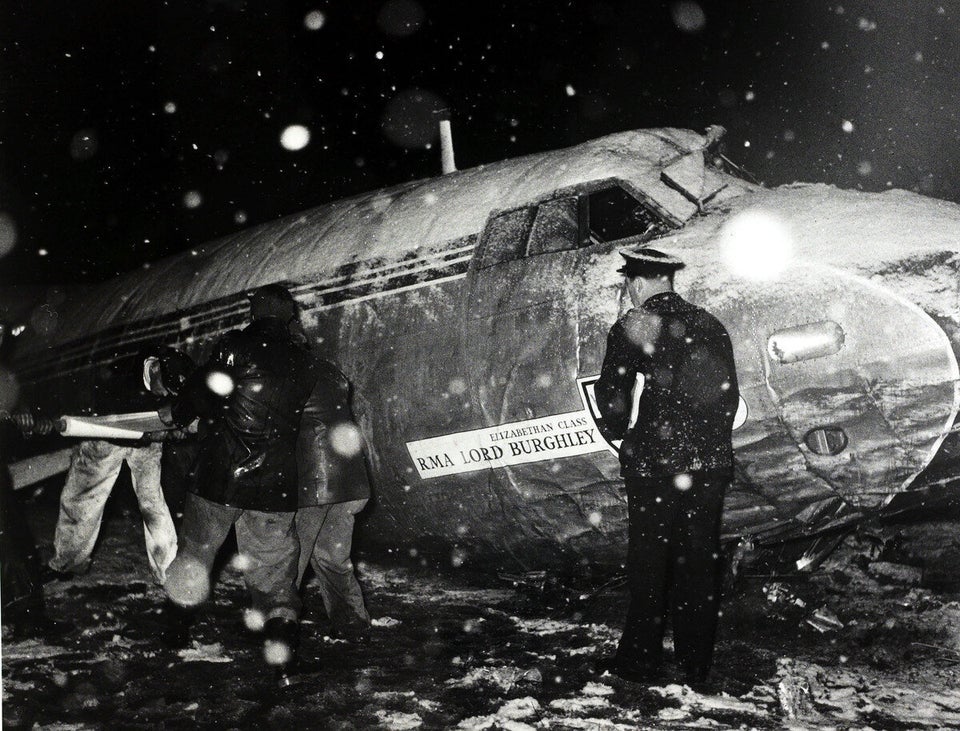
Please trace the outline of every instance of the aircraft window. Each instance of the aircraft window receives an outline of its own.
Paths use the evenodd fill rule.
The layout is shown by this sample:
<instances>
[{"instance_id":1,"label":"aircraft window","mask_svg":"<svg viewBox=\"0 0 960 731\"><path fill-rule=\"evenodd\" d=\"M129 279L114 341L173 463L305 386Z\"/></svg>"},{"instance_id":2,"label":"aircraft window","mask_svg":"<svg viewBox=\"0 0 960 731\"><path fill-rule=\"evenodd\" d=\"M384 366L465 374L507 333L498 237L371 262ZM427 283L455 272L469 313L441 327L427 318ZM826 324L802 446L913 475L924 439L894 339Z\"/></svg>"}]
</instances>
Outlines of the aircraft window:
<instances>
[{"instance_id":1,"label":"aircraft window","mask_svg":"<svg viewBox=\"0 0 960 731\"><path fill-rule=\"evenodd\" d=\"M776 332L768 338L768 352L771 358L782 364L794 363L834 354L840 351L844 344L845 334L841 326L835 322L828 320L789 328Z\"/></svg>"},{"instance_id":2,"label":"aircraft window","mask_svg":"<svg viewBox=\"0 0 960 731\"><path fill-rule=\"evenodd\" d=\"M530 256L573 249L577 248L579 237L578 201L575 196L543 202L538 208L530 233L526 254Z\"/></svg>"},{"instance_id":3,"label":"aircraft window","mask_svg":"<svg viewBox=\"0 0 960 731\"><path fill-rule=\"evenodd\" d=\"M502 214L491 220L484 231L480 245L480 258L476 266L482 269L502 262L520 258L525 254L527 240L534 220L535 208L528 207L513 210Z\"/></svg>"},{"instance_id":4,"label":"aircraft window","mask_svg":"<svg viewBox=\"0 0 960 731\"><path fill-rule=\"evenodd\" d=\"M845 449L848 443L848 439L844 430L839 427L819 427L809 431L804 438L805 443L815 454L829 456L837 455Z\"/></svg>"},{"instance_id":5,"label":"aircraft window","mask_svg":"<svg viewBox=\"0 0 960 731\"><path fill-rule=\"evenodd\" d=\"M613 241L633 236L643 236L645 241L667 234L669 228L665 223L633 196L620 186L614 186L590 194L587 199L587 206L589 221L589 240L582 242L586 246L602 242Z\"/></svg>"}]
</instances>

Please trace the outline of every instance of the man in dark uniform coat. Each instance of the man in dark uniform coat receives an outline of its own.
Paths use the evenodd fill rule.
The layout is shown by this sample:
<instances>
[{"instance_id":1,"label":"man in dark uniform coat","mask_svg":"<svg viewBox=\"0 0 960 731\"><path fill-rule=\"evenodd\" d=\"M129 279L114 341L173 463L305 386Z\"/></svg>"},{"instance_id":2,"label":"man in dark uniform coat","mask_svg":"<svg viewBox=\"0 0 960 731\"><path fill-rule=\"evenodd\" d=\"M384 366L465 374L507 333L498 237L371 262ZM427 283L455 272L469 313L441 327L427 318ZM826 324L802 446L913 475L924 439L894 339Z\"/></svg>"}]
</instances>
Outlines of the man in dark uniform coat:
<instances>
[{"instance_id":1,"label":"man in dark uniform coat","mask_svg":"<svg viewBox=\"0 0 960 731\"><path fill-rule=\"evenodd\" d=\"M674 272L684 266L680 260L650 248L622 251L628 293L634 306L610 330L601 374L595 388L602 420L600 427L607 439L622 439L620 462L628 498L629 538L627 566L630 603L623 634L615 656L598 664L598 668L635 681L655 680L660 670L665 619L669 597L676 660L690 683L702 683L710 669L719 608L721 571L719 535L724 492L732 478L733 460L731 433L739 397L732 347L727 331L714 316L681 298L673 289Z\"/></svg>"},{"instance_id":2,"label":"man in dark uniform coat","mask_svg":"<svg viewBox=\"0 0 960 731\"><path fill-rule=\"evenodd\" d=\"M174 408L174 419L182 426L201 416L195 478L185 502L178 555L168 570L167 594L177 606L192 608L206 597L215 556L235 523L238 550L245 564L244 577L252 598L252 628L264 628L267 661L284 669L293 658L300 604L296 583L299 548L294 523L298 500L296 446L302 410L316 381L314 361L307 347L295 339L290 327L299 312L295 300L282 285L268 285L253 292L250 301L251 324L244 329L228 332L216 343L208 363L189 380ZM172 619L164 640L170 646L187 644L190 614L167 606Z\"/></svg>"},{"instance_id":3,"label":"man in dark uniform coat","mask_svg":"<svg viewBox=\"0 0 960 731\"><path fill-rule=\"evenodd\" d=\"M300 508L297 513L296 524L300 547L298 585L302 580L308 565L312 565L319 582L319 590L327 614L337 633L346 636L362 635L371 622L351 558L352 539L355 517L366 505L370 496L370 488L364 455L363 437L353 418L350 406L350 383L338 367L330 361L318 359L316 363L317 378L312 394L303 411L298 446L298 463L300 475Z\"/></svg>"}]
</instances>

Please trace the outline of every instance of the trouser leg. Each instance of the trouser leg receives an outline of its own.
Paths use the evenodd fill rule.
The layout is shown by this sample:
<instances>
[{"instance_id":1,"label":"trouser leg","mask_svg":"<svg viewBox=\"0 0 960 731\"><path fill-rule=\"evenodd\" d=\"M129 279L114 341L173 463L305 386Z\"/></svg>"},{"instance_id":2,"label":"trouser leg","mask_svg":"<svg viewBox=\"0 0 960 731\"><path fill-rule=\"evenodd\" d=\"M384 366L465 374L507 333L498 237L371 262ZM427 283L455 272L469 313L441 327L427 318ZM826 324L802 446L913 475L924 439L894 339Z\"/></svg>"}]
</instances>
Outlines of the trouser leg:
<instances>
[{"instance_id":1,"label":"trouser leg","mask_svg":"<svg viewBox=\"0 0 960 731\"><path fill-rule=\"evenodd\" d=\"M161 485L164 498L175 524L179 525L181 521L191 472L194 467L200 444L197 440L188 440L182 441L168 441L163 444L161 460Z\"/></svg>"},{"instance_id":2,"label":"trouser leg","mask_svg":"<svg viewBox=\"0 0 960 731\"><path fill-rule=\"evenodd\" d=\"M180 605L195 606L203 601L210 594L210 577L216 555L229 533L231 527L243 511L218 504L188 493L185 500L184 513L177 555L167 569L164 587L169 598Z\"/></svg>"},{"instance_id":3,"label":"trouser leg","mask_svg":"<svg viewBox=\"0 0 960 731\"><path fill-rule=\"evenodd\" d=\"M331 505L320 505L301 508L296 512L295 525L298 541L300 547L296 583L300 587L307 568L310 563L318 536Z\"/></svg>"},{"instance_id":4,"label":"trouser leg","mask_svg":"<svg viewBox=\"0 0 960 731\"><path fill-rule=\"evenodd\" d=\"M627 572L630 601L626 621L617 652L617 660L626 665L651 669L657 668L661 663L667 591L669 556L668 536L674 509L674 498L662 479L627 478L626 483L628 497L629 533Z\"/></svg>"},{"instance_id":5,"label":"trouser leg","mask_svg":"<svg viewBox=\"0 0 960 731\"><path fill-rule=\"evenodd\" d=\"M674 581L672 620L676 661L685 671L694 675L705 674L710 668L715 640L721 594L722 566L720 554L720 531L723 499L727 480L719 480L714 477L697 475L690 490L681 495L681 504L672 538Z\"/></svg>"},{"instance_id":6,"label":"trouser leg","mask_svg":"<svg viewBox=\"0 0 960 731\"><path fill-rule=\"evenodd\" d=\"M118 446L102 440L86 440L80 442L74 450L69 471L60 498L60 509L54 536L54 555L49 562L50 567L58 571L73 571L82 573L89 569L92 553L99 534L105 505L129 448Z\"/></svg>"},{"instance_id":7,"label":"trouser leg","mask_svg":"<svg viewBox=\"0 0 960 731\"><path fill-rule=\"evenodd\" d=\"M301 603L296 584L299 549L294 522L295 512L266 512L245 510L237 521L236 527L238 550L249 559L249 566L245 572L245 581L251 594L253 609L262 613L266 621L276 617L294 622L299 618Z\"/></svg>"},{"instance_id":8,"label":"trouser leg","mask_svg":"<svg viewBox=\"0 0 960 731\"><path fill-rule=\"evenodd\" d=\"M0 464L0 599L2 603L2 618L4 625L27 625L38 626L44 622L44 599L39 554L19 501L15 493L5 464Z\"/></svg>"},{"instance_id":9,"label":"trouser leg","mask_svg":"<svg viewBox=\"0 0 960 731\"><path fill-rule=\"evenodd\" d=\"M168 507L163 496L160 478L162 444L156 443L129 450L127 461L131 471L132 485L138 501L143 523L145 543L149 565L159 583L164 583L166 570L173 560L177 551L177 539L176 530Z\"/></svg>"},{"instance_id":10,"label":"trouser leg","mask_svg":"<svg viewBox=\"0 0 960 731\"><path fill-rule=\"evenodd\" d=\"M350 558L355 517L367 505L367 498L323 506L322 518L316 514L320 524L310 553L307 543L301 542L301 554L300 565L305 568L304 553L309 558L318 577L321 596L328 616L334 625L341 628L360 625L365 626L371 622L365 605L361 588L357 580L353 562ZM302 517L304 522L309 522L312 516L308 513ZM298 533L300 528L301 516L298 512ZM319 510L307 507L307 511Z\"/></svg>"}]
</instances>

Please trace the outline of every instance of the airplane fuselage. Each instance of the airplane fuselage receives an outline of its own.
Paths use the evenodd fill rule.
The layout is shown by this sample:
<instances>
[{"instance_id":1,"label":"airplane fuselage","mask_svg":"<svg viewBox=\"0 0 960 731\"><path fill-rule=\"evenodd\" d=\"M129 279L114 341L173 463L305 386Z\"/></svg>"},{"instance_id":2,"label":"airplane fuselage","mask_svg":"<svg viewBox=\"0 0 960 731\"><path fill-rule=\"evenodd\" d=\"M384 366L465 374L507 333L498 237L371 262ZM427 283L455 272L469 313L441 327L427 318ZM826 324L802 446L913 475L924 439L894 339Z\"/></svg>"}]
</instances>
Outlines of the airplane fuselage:
<instances>
[{"instance_id":1,"label":"airplane fuselage","mask_svg":"<svg viewBox=\"0 0 960 731\"><path fill-rule=\"evenodd\" d=\"M589 387L600 371L608 329L627 307L617 242L640 233L688 263L676 279L679 294L715 313L733 337L745 420L734 433L738 481L726 499L726 534L771 535L801 532L832 517L874 510L911 485L936 455L955 422L960 396L957 362L960 345L960 207L905 193L864 194L815 185L760 189L707 164L710 139L680 129L615 134L574 148L486 166L343 201L244 232L108 282L79 300L57 306L56 324L23 344L18 362L27 401L48 413L95 410L96 387L107 367L154 340L181 347L200 359L217 336L246 322L245 291L276 280L289 286L301 304L303 324L316 351L339 362L354 384L356 413L367 441L376 499L363 530L368 539L394 552L446 551L457 562L473 559L498 565L619 565L625 546L626 511L615 450L598 435ZM770 272L739 268L724 242L756 211L777 223L785 252Z\"/></svg>"}]
</instances>

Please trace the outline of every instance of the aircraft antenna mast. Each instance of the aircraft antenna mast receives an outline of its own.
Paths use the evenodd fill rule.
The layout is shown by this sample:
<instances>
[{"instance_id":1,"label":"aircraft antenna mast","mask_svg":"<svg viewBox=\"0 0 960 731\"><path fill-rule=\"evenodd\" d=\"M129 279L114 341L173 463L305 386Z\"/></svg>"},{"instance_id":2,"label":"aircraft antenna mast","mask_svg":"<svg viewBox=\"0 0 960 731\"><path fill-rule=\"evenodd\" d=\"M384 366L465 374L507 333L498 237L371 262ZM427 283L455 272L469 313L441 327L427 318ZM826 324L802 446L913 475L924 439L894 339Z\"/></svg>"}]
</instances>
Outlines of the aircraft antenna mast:
<instances>
[{"instance_id":1,"label":"aircraft antenna mast","mask_svg":"<svg viewBox=\"0 0 960 731\"><path fill-rule=\"evenodd\" d=\"M441 161L443 174L453 173L457 170L455 163L451 124L449 111L445 110L441 114L439 125L439 131L441 146Z\"/></svg>"}]
</instances>

